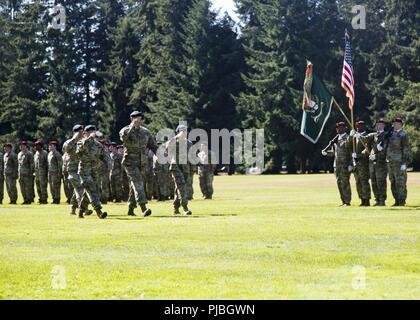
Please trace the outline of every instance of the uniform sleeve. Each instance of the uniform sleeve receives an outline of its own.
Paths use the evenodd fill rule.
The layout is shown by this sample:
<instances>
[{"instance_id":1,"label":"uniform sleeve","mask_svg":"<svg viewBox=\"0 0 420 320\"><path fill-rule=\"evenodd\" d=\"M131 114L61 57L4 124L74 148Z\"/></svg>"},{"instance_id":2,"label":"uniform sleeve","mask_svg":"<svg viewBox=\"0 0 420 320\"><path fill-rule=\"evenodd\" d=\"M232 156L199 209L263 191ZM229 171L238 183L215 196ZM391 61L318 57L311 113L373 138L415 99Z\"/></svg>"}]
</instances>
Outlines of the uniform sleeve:
<instances>
[{"instance_id":1,"label":"uniform sleeve","mask_svg":"<svg viewBox=\"0 0 420 320\"><path fill-rule=\"evenodd\" d=\"M151 133L149 133L149 138L147 146L153 153L154 154L158 153L157 152L158 147L155 139Z\"/></svg>"},{"instance_id":2,"label":"uniform sleeve","mask_svg":"<svg viewBox=\"0 0 420 320\"><path fill-rule=\"evenodd\" d=\"M77 140L74 138L72 138L65 143L63 147L63 152L66 153L74 153L76 151L77 145Z\"/></svg>"},{"instance_id":3,"label":"uniform sleeve","mask_svg":"<svg viewBox=\"0 0 420 320\"><path fill-rule=\"evenodd\" d=\"M57 151L56 156L58 169L61 173L62 172L63 164L63 160L62 155L58 152Z\"/></svg>"},{"instance_id":4,"label":"uniform sleeve","mask_svg":"<svg viewBox=\"0 0 420 320\"><path fill-rule=\"evenodd\" d=\"M120 140L124 143L128 142L130 141L132 137L133 129L134 127L130 125L131 126L124 127L120 132Z\"/></svg>"},{"instance_id":5,"label":"uniform sleeve","mask_svg":"<svg viewBox=\"0 0 420 320\"><path fill-rule=\"evenodd\" d=\"M31 154L30 159L30 169L31 173L34 173L35 171L35 167L34 156L35 155Z\"/></svg>"},{"instance_id":6,"label":"uniform sleeve","mask_svg":"<svg viewBox=\"0 0 420 320\"><path fill-rule=\"evenodd\" d=\"M406 133L402 138L402 158L403 164L407 164L406 165L411 161L411 152L408 135Z\"/></svg>"}]
</instances>

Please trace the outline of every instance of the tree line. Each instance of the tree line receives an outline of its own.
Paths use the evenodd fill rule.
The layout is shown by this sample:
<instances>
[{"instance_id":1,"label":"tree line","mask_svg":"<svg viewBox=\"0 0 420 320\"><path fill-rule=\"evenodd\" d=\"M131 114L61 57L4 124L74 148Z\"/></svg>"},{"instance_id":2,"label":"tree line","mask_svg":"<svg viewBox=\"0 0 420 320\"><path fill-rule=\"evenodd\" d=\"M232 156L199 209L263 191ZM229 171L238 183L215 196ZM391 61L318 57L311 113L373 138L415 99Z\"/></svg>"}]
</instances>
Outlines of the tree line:
<instances>
[{"instance_id":1,"label":"tree line","mask_svg":"<svg viewBox=\"0 0 420 320\"><path fill-rule=\"evenodd\" d=\"M192 128L265 128L266 172L278 172L285 168L289 172L315 172L329 168L331 164L320 156L320 151L334 135L334 123L341 118L339 112L333 112L320 143L313 145L299 134L301 117L302 89L307 58L314 64L315 71L324 81L332 93L347 111L345 93L340 87L345 29L350 30L353 53L356 88L355 119L364 119L372 126L377 117L391 118L398 115L405 119L412 146L414 169L420 168L420 106L420 72L419 2L414 0L365 0L361 2L366 8L366 29L352 30L353 8L359 1L337 0L236 0L240 19L239 26L228 15L215 12L209 0L112 0L0 1L0 142L39 139L65 141L74 123L95 123L111 140L118 141L118 132L128 121L128 116L133 109L146 112L146 124L153 131L166 127L174 128L180 120L186 120ZM61 4L66 10L65 29L51 28L54 17L50 12L51 6Z\"/></svg>"}]
</instances>

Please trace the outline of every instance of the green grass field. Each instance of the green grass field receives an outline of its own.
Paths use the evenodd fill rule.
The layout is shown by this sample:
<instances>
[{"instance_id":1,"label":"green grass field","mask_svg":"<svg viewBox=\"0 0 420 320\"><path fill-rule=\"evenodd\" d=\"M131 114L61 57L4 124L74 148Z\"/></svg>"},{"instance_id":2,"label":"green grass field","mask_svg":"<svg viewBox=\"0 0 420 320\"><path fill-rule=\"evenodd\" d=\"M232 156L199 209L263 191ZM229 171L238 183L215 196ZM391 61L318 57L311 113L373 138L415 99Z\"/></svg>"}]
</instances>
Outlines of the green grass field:
<instances>
[{"instance_id":1,"label":"green grass field","mask_svg":"<svg viewBox=\"0 0 420 320\"><path fill-rule=\"evenodd\" d=\"M194 200L191 204L193 217L173 217L170 203L150 203L154 215L149 218L127 217L125 204L112 204L105 207L111 217L102 221L93 216L82 220L69 216L67 205L0 206L0 299L420 299L420 174L409 174L409 204L405 209L383 208L359 208L356 199L352 208L338 208L339 201L334 175L264 176L215 177L215 201ZM197 183L194 197L201 198Z\"/></svg>"}]
</instances>

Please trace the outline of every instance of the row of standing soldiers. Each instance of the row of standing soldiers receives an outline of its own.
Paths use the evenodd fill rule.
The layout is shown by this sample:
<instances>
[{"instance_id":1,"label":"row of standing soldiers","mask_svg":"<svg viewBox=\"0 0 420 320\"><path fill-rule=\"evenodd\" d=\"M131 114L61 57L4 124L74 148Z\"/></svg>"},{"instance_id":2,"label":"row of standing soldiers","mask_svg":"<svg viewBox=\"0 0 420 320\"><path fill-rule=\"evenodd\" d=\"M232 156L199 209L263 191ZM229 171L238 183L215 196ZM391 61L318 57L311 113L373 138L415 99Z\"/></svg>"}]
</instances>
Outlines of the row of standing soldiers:
<instances>
[{"instance_id":1,"label":"row of standing soldiers","mask_svg":"<svg viewBox=\"0 0 420 320\"><path fill-rule=\"evenodd\" d=\"M334 165L338 188L342 202L342 206L351 206L351 200L350 175L354 173L358 195L361 200L361 206L370 206L371 193L372 189L376 201L375 206L385 206L387 198L387 177L389 176L393 196L395 200L394 206L405 206L407 197L407 166L410 160L410 147L407 133L403 129L403 121L400 117L393 120L391 131L385 131L386 123L382 118L376 122L376 132L366 133L366 124L363 120L356 123L356 131L352 130L349 136L346 132L346 125L343 121L336 124L337 135L321 153L325 156L335 157Z\"/></svg>"},{"instance_id":2,"label":"row of standing soldiers","mask_svg":"<svg viewBox=\"0 0 420 320\"><path fill-rule=\"evenodd\" d=\"M95 163L92 178L99 196L93 200L105 204L109 201L119 202L124 201L129 201L129 215L133 215L136 207L136 192L130 186L129 169L123 164L124 160L129 165L132 152L127 155L127 147L114 143L108 144L106 140L98 140L95 126L87 126L84 131L82 125L76 125L73 129L73 137L65 142L63 146L63 157L57 149L58 141L49 142L49 152L45 151L43 141L35 141L35 153L31 152L27 141L21 141L19 155L14 154L12 144L8 143L4 145L4 155L0 153L0 203L2 203L4 194L4 181L10 200L10 204L17 204L17 180L19 182L24 204L30 204L34 202L36 188L40 204L47 204L48 193L47 189L49 185L54 204L59 204L61 199L61 187L63 183L67 202L72 205L71 214L76 214L76 209L80 208L79 214L89 214L93 212L87 209L87 205L90 201L88 195L82 196L85 192L81 182L80 169L81 163L80 158L82 147L78 155L78 145L83 139L84 132L94 132L95 147L100 151L93 159ZM144 203L153 198L162 201L176 198L176 184L171 172L171 164L162 164L153 150L154 143L150 146L144 145L139 156L139 168L145 200L140 201ZM198 166L198 171L201 190L205 199L211 199L213 194L213 173L216 166L206 163L208 152L202 151L199 155L204 160ZM185 197L188 201L193 199L193 175L197 167L187 163L185 173ZM135 111L132 115L132 119L141 118L141 113ZM151 136L147 129L141 127L143 133ZM120 137L124 140L124 134ZM160 146L161 142L155 145ZM125 142L130 146L130 142Z\"/></svg>"}]
</instances>

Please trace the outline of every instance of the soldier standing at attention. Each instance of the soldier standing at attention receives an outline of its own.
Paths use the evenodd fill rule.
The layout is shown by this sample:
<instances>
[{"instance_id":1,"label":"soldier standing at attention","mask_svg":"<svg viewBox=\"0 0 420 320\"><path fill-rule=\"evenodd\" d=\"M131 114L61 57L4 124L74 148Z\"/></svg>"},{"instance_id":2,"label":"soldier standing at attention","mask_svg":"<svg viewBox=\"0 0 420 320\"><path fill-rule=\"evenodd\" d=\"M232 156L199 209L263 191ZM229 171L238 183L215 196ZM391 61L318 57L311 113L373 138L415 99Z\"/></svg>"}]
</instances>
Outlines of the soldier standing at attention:
<instances>
[{"instance_id":1,"label":"soldier standing at attention","mask_svg":"<svg viewBox=\"0 0 420 320\"><path fill-rule=\"evenodd\" d=\"M369 134L366 139L366 143L369 150L371 150L369 157L369 170L373 193L375 197L376 202L374 206L385 206L385 202L387 198L387 170L386 155L383 147L384 141L385 143L387 133L384 131L385 127L385 122L382 118L376 121L376 132ZM380 149L381 151L377 150Z\"/></svg>"},{"instance_id":2,"label":"soldier standing at attention","mask_svg":"<svg viewBox=\"0 0 420 320\"><path fill-rule=\"evenodd\" d=\"M48 153L43 148L43 141L39 140L35 142L35 153L34 157L35 171L35 181L37 192L39 199L39 204L47 204L48 194L47 190L48 188Z\"/></svg>"},{"instance_id":3,"label":"soldier standing at attention","mask_svg":"<svg viewBox=\"0 0 420 320\"><path fill-rule=\"evenodd\" d=\"M3 204L4 194L4 155L0 150L0 204Z\"/></svg>"},{"instance_id":4,"label":"soldier standing at attention","mask_svg":"<svg viewBox=\"0 0 420 320\"><path fill-rule=\"evenodd\" d=\"M97 175L97 169L98 161L106 161L107 156L101 143L96 140L96 127L92 125L89 125L85 127L84 138L79 141L78 140L76 153L80 161L78 171L84 191L84 195L79 205L80 210L83 211L83 206L82 202L84 197L87 196L95 211L100 219L105 219L109 215L105 212L102 212L102 206L100 200L100 196L97 184L95 180L95 175ZM84 217L79 214L79 219Z\"/></svg>"},{"instance_id":5,"label":"soldier standing at attention","mask_svg":"<svg viewBox=\"0 0 420 320\"><path fill-rule=\"evenodd\" d=\"M198 167L198 171L200 186L203 196L203 198L208 200L212 199L214 188L213 190L214 171L216 166L212 162L215 156L213 152L208 149L208 142L202 142L200 146L200 152L198 153L198 157L200 161Z\"/></svg>"},{"instance_id":6,"label":"soldier standing at attention","mask_svg":"<svg viewBox=\"0 0 420 320\"><path fill-rule=\"evenodd\" d=\"M387 160L392 193L396 203L392 206L405 206L407 197L407 168L411 155L409 140L406 132L402 129L403 125L403 121L400 117L393 120L393 131L385 144L386 154L386 162Z\"/></svg>"},{"instance_id":7,"label":"soldier standing at attention","mask_svg":"<svg viewBox=\"0 0 420 320\"><path fill-rule=\"evenodd\" d=\"M21 141L20 146L20 151L18 155L18 173L20 189L22 194L23 200L23 205L30 205L33 199L32 197L32 193L31 189L32 185L32 181L34 173L34 161L32 153L28 149L28 141Z\"/></svg>"},{"instance_id":8,"label":"soldier standing at attention","mask_svg":"<svg viewBox=\"0 0 420 320\"><path fill-rule=\"evenodd\" d=\"M13 150L13 145L7 142L4 146L5 155L4 153L4 175L6 184L6 188L8 195L10 199L10 204L17 204L17 191L16 182L18 178L18 160L17 156Z\"/></svg>"},{"instance_id":9,"label":"soldier standing at attention","mask_svg":"<svg viewBox=\"0 0 420 320\"><path fill-rule=\"evenodd\" d=\"M58 144L57 140L49 142L48 165L48 178L50 186L50 192L53 199L52 204L60 204L61 196L61 189L62 169L63 163L61 154L57 150Z\"/></svg>"},{"instance_id":10,"label":"soldier standing at attention","mask_svg":"<svg viewBox=\"0 0 420 320\"><path fill-rule=\"evenodd\" d=\"M145 206L148 204L145 192L145 182L143 178L142 172L147 169L147 161L146 148L148 148L155 154L157 150L157 145L155 140L150 131L142 126L142 119L143 113L136 111L130 115L131 119L131 124L123 128L120 132L120 138L124 145L125 151L122 163L127 174L130 184L129 208L128 215L133 216L136 203L140 205L144 217L150 216L153 212Z\"/></svg>"},{"instance_id":11,"label":"soldier standing at attention","mask_svg":"<svg viewBox=\"0 0 420 320\"><path fill-rule=\"evenodd\" d=\"M342 203L341 207L346 207L351 205L351 192L350 179L351 173L353 169L351 157L351 144L349 141L349 137L345 130L346 130L346 126L344 122L338 122L336 125L337 135L330 143L322 152L322 156L327 156L334 157L334 169L336 177L338 187Z\"/></svg>"},{"instance_id":12,"label":"soldier standing at attention","mask_svg":"<svg viewBox=\"0 0 420 320\"><path fill-rule=\"evenodd\" d=\"M117 203L120 203L122 199L122 188L123 184L122 179L122 155L118 153L117 144L113 142L110 147L110 152L111 150L110 156L112 163L110 173L111 198L111 199Z\"/></svg>"},{"instance_id":13,"label":"soldier standing at attention","mask_svg":"<svg viewBox=\"0 0 420 320\"><path fill-rule=\"evenodd\" d=\"M181 213L179 209L182 206L185 215L191 215L192 213L188 207L188 193L187 186L191 172L191 168L188 159L188 153L193 144L187 139L187 131L188 129L186 125L179 125L176 130L177 135L166 143L166 145L169 151L170 163L170 172L174 181L175 185L174 212L175 216Z\"/></svg>"},{"instance_id":14,"label":"soldier standing at attention","mask_svg":"<svg viewBox=\"0 0 420 320\"><path fill-rule=\"evenodd\" d=\"M356 182L356 186L359 197L361 200L360 206L370 206L371 193L371 189L369 181L370 177L369 168L369 150L365 149L367 147L365 142L368 135L366 131L366 125L364 121L358 121L356 125L357 132L353 131L353 129L350 135L352 139L356 138L356 150L351 154L355 162L354 174Z\"/></svg>"}]
</instances>

